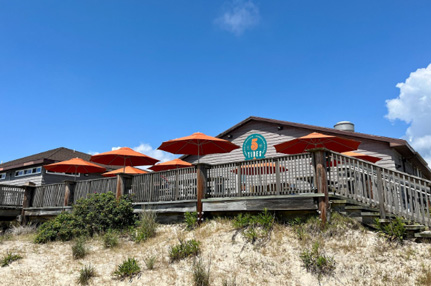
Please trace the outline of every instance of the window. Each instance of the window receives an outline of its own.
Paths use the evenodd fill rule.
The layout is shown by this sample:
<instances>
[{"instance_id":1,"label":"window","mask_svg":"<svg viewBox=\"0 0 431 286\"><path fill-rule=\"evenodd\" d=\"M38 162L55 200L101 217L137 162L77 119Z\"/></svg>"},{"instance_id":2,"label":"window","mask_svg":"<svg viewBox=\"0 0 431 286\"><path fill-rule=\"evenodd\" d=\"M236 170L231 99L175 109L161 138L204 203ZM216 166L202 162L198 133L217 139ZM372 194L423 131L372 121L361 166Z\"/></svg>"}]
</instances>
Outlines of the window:
<instances>
[{"instance_id":1,"label":"window","mask_svg":"<svg viewBox=\"0 0 431 286\"><path fill-rule=\"evenodd\" d=\"M6 173L0 173L0 180L5 180L6 178Z\"/></svg>"},{"instance_id":2,"label":"window","mask_svg":"<svg viewBox=\"0 0 431 286\"><path fill-rule=\"evenodd\" d=\"M61 172L63 173L57 172L51 172L47 170L46 169L46 173L49 174L56 175L69 176L76 177L80 177L80 174L71 173L67 173Z\"/></svg>"},{"instance_id":3,"label":"window","mask_svg":"<svg viewBox=\"0 0 431 286\"><path fill-rule=\"evenodd\" d=\"M33 167L35 168L31 168L20 170L15 171L15 177L25 176L34 174L38 174L41 173L42 168L40 167Z\"/></svg>"}]
</instances>

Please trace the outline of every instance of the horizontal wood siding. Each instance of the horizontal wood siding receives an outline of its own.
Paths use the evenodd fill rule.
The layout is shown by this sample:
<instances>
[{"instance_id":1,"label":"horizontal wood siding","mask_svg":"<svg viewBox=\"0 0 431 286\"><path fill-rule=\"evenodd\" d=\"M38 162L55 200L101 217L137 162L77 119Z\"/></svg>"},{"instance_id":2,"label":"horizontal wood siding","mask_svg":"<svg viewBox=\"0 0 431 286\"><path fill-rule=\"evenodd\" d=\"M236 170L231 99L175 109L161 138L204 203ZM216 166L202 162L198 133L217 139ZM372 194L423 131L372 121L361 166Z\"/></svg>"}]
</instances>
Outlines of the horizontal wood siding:
<instances>
[{"instance_id":1,"label":"horizontal wood siding","mask_svg":"<svg viewBox=\"0 0 431 286\"><path fill-rule=\"evenodd\" d=\"M25 185L30 182L36 184L34 185L39 186L43 184L42 175L40 174L37 175L25 176L15 178L12 180L4 180L0 181L0 184L12 185L17 186L21 186Z\"/></svg>"},{"instance_id":2,"label":"horizontal wood siding","mask_svg":"<svg viewBox=\"0 0 431 286\"><path fill-rule=\"evenodd\" d=\"M202 156L199 161L203 163L214 164L230 163L244 160L244 156L242 151L242 145L245 139L251 134L258 133L265 137L268 146L267 149L266 158L285 156L285 154L277 153L274 147L274 145L303 136L308 135L310 130L301 128L284 126L282 130L278 130L278 125L265 122L252 121L231 132L232 138L227 138L226 135L223 139L229 140L241 147L227 154L214 154ZM392 148L389 148L389 143L366 139L361 139L361 144L359 147L358 152L382 158L382 160L376 163L379 166L391 169L395 169L394 156L394 152ZM193 163L197 163L197 156L188 156L184 160ZM344 137L357 140L359 140L353 136L344 136Z\"/></svg>"}]
</instances>

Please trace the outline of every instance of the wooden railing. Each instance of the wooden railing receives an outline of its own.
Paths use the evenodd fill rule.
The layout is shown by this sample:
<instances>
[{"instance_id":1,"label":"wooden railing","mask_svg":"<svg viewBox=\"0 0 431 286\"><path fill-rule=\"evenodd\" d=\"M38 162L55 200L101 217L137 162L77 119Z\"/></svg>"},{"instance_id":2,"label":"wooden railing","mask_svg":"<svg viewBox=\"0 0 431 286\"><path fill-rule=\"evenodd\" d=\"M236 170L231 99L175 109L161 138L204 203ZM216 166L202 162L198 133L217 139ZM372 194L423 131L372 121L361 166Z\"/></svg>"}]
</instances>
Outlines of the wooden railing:
<instances>
[{"instance_id":1,"label":"wooden railing","mask_svg":"<svg viewBox=\"0 0 431 286\"><path fill-rule=\"evenodd\" d=\"M329 153L327 166L328 174L328 182L329 188L337 194L344 196L373 207L377 207L380 211L382 216L388 213L408 219L431 227L430 207L431 201L431 181L396 171L380 167L361 160L348 157L335 153Z\"/></svg>"},{"instance_id":2,"label":"wooden railing","mask_svg":"<svg viewBox=\"0 0 431 286\"><path fill-rule=\"evenodd\" d=\"M0 185L0 205L3 206L22 206L23 202L24 194L24 188L16 186L8 185Z\"/></svg>"},{"instance_id":3,"label":"wooden railing","mask_svg":"<svg viewBox=\"0 0 431 286\"><path fill-rule=\"evenodd\" d=\"M311 154L306 153L304 154L249 161L245 161L234 163L211 165L208 171L207 197L230 197L282 195L306 193L314 192L313 182L314 180L314 171Z\"/></svg>"},{"instance_id":4,"label":"wooden railing","mask_svg":"<svg viewBox=\"0 0 431 286\"><path fill-rule=\"evenodd\" d=\"M33 207L48 207L63 206L64 202L65 190L65 184L61 183L57 183L59 184L54 184L44 185L36 187L34 192L32 204Z\"/></svg>"},{"instance_id":5,"label":"wooden railing","mask_svg":"<svg viewBox=\"0 0 431 286\"><path fill-rule=\"evenodd\" d=\"M79 181L76 183L73 202L75 203L82 198L86 198L90 194L99 193L116 192L117 179L114 177L110 178L105 178L82 181Z\"/></svg>"},{"instance_id":6,"label":"wooden railing","mask_svg":"<svg viewBox=\"0 0 431 286\"><path fill-rule=\"evenodd\" d=\"M135 202L149 202L164 201L187 200L192 200L196 199L196 170L194 166L189 168L185 168L167 171L143 174L133 176L132 181L131 189L129 193Z\"/></svg>"}]
</instances>

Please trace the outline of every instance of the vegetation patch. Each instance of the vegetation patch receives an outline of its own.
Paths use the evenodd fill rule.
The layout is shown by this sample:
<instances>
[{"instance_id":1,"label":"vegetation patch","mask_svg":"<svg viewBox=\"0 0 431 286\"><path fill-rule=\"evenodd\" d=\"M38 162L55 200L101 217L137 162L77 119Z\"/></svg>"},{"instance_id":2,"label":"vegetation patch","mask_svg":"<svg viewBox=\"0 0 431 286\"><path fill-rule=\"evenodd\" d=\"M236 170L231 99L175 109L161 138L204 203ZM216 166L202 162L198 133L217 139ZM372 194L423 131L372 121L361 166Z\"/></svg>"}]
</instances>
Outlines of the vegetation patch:
<instances>
[{"instance_id":1,"label":"vegetation patch","mask_svg":"<svg viewBox=\"0 0 431 286\"><path fill-rule=\"evenodd\" d=\"M110 229L111 230L108 230L103 237L103 243L105 248L112 248L117 246L118 244L118 236L115 232Z\"/></svg>"},{"instance_id":2,"label":"vegetation patch","mask_svg":"<svg viewBox=\"0 0 431 286\"><path fill-rule=\"evenodd\" d=\"M74 206L72 213L62 213L55 218L41 225L34 241L37 243L44 243L56 240L68 241L75 237L86 236L91 236L96 233L102 233L110 229L119 230L126 229L130 226L134 225L136 218L133 212L133 208L130 199L126 196L121 197L120 200L116 200L115 195L111 192L99 194L92 194L88 199L80 199Z\"/></svg>"},{"instance_id":3,"label":"vegetation patch","mask_svg":"<svg viewBox=\"0 0 431 286\"><path fill-rule=\"evenodd\" d=\"M210 267L211 263L210 262L207 268L200 257L199 259L195 259L192 267L193 279L193 285L196 286L209 286L210 284Z\"/></svg>"},{"instance_id":4,"label":"vegetation patch","mask_svg":"<svg viewBox=\"0 0 431 286\"><path fill-rule=\"evenodd\" d=\"M151 256L147 258L146 257L145 262L146 266L148 270L152 270L154 269L155 261L156 263L156 258L155 256Z\"/></svg>"},{"instance_id":5,"label":"vegetation patch","mask_svg":"<svg viewBox=\"0 0 431 286\"><path fill-rule=\"evenodd\" d=\"M243 214L239 214L233 221L233 226L237 229L242 231L243 235L249 242L253 243L259 239L267 238L272 230L275 221L275 217L273 214L269 213L267 209L263 209L265 211L257 215Z\"/></svg>"},{"instance_id":6,"label":"vegetation patch","mask_svg":"<svg viewBox=\"0 0 431 286\"><path fill-rule=\"evenodd\" d=\"M306 270L314 274L317 274L319 280L323 275L331 275L335 269L335 262L333 258L325 255L320 252L319 247L319 243L315 242L311 249L307 249L302 252L300 256Z\"/></svg>"},{"instance_id":7,"label":"vegetation patch","mask_svg":"<svg viewBox=\"0 0 431 286\"><path fill-rule=\"evenodd\" d=\"M197 212L186 212L184 216L185 217L186 229L188 230L192 230L196 228L197 228L198 224L198 217Z\"/></svg>"},{"instance_id":8,"label":"vegetation patch","mask_svg":"<svg viewBox=\"0 0 431 286\"><path fill-rule=\"evenodd\" d=\"M11 264L13 262L22 259L23 257L17 254L13 254L12 252L9 252L2 258L1 263L1 267L5 267Z\"/></svg>"},{"instance_id":9,"label":"vegetation patch","mask_svg":"<svg viewBox=\"0 0 431 286\"><path fill-rule=\"evenodd\" d=\"M200 242L197 241L193 239L185 241L181 239L180 238L180 243L170 248L169 255L171 263L172 262L186 258L192 256L197 256L200 252Z\"/></svg>"},{"instance_id":10,"label":"vegetation patch","mask_svg":"<svg viewBox=\"0 0 431 286\"><path fill-rule=\"evenodd\" d=\"M156 213L152 211L145 211L140 215L140 219L138 223L138 226L133 230L131 235L133 240L136 242L143 242L156 235L157 224L156 221Z\"/></svg>"},{"instance_id":11,"label":"vegetation patch","mask_svg":"<svg viewBox=\"0 0 431 286\"><path fill-rule=\"evenodd\" d=\"M121 279L128 278L132 279L135 276L140 273L141 270L139 265L136 259L134 258L128 258L128 259L124 261L119 266L118 264L117 270L115 270L113 274L118 278Z\"/></svg>"},{"instance_id":12,"label":"vegetation patch","mask_svg":"<svg viewBox=\"0 0 431 286\"><path fill-rule=\"evenodd\" d=\"M92 278L96 276L96 272L94 267L90 265L86 266L85 266L80 270L80 274L76 282L81 285L88 285L91 278Z\"/></svg>"},{"instance_id":13,"label":"vegetation patch","mask_svg":"<svg viewBox=\"0 0 431 286\"><path fill-rule=\"evenodd\" d=\"M395 241L401 243L403 243L406 233L405 223L403 222L401 218L397 217L389 223L385 224L383 223L378 219L376 219L376 223L375 225L379 232L384 236L390 241Z\"/></svg>"},{"instance_id":14,"label":"vegetation patch","mask_svg":"<svg viewBox=\"0 0 431 286\"><path fill-rule=\"evenodd\" d=\"M85 257L87 253L87 250L85 244L85 240L81 238L78 238L75 243L72 247L72 254L74 259L80 259Z\"/></svg>"}]
</instances>

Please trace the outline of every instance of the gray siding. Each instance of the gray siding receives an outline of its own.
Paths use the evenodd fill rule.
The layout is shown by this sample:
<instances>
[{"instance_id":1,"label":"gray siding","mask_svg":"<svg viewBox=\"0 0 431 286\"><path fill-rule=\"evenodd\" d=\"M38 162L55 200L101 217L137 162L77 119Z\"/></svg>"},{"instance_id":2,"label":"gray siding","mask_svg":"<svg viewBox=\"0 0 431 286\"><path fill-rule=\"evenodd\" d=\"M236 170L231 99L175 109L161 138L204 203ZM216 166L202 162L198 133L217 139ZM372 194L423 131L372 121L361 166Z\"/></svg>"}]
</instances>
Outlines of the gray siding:
<instances>
[{"instance_id":1,"label":"gray siding","mask_svg":"<svg viewBox=\"0 0 431 286\"><path fill-rule=\"evenodd\" d=\"M274 147L274 145L306 135L310 133L309 129L286 126L285 125L281 131L277 129L277 124L268 123L266 122L251 121L246 124L236 129L231 132L232 138L223 137L223 139L229 140L235 144L239 145L241 148L235 150L226 154L214 154L202 156L199 158L201 163L216 164L241 161L245 160L242 152L242 145L245 139L251 134L258 133L265 137L268 145L267 152L265 156L267 158L281 156L285 156L285 154L277 153ZM374 140L365 139L361 139L361 144L359 147L358 152L382 158L377 164L377 165L391 169L395 169L394 152L388 143ZM188 156L183 160L193 163L197 163L197 156ZM345 136L343 137L359 140L353 136Z\"/></svg>"}]
</instances>

